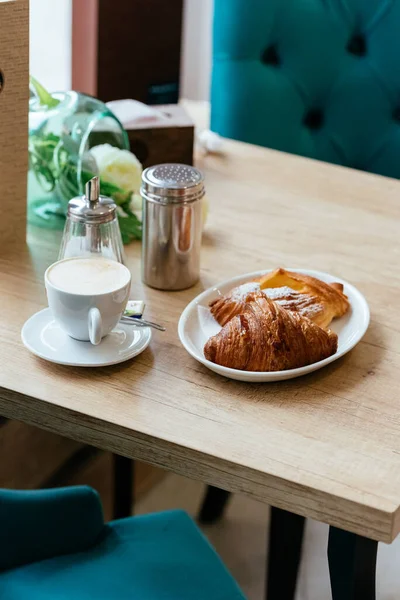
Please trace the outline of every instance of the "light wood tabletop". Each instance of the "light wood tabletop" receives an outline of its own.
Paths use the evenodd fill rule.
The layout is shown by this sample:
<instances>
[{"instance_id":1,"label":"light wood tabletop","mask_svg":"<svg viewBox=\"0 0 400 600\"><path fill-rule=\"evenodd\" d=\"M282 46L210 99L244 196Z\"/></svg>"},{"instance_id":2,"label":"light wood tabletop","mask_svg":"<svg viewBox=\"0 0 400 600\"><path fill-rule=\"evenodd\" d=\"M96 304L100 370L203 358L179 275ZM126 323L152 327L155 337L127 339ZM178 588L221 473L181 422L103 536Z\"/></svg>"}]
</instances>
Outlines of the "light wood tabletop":
<instances>
[{"instance_id":1,"label":"light wood tabletop","mask_svg":"<svg viewBox=\"0 0 400 600\"><path fill-rule=\"evenodd\" d=\"M136 359L114 367L91 369L58 366L34 357L23 347L19 334L25 319L46 305L43 271L57 257L57 239L43 231L26 247L2 248L0 259L0 413L81 441L168 469L377 540L391 542L400 531L400 295L399 248L400 219L400 182L232 141L224 141L224 154L200 157L197 163L205 172L210 211L203 242L201 282L187 291L168 293L146 288L140 282L140 243L134 243L127 247L128 263L133 276L132 297L146 300L146 317L168 326L165 334L155 332L150 347ZM372 318L368 333L352 352L324 369L303 378L272 384L243 384L223 378L204 368L187 354L178 340L177 323L183 308L202 290L237 274L279 266L310 268L332 273L354 284L368 299Z\"/></svg>"}]
</instances>

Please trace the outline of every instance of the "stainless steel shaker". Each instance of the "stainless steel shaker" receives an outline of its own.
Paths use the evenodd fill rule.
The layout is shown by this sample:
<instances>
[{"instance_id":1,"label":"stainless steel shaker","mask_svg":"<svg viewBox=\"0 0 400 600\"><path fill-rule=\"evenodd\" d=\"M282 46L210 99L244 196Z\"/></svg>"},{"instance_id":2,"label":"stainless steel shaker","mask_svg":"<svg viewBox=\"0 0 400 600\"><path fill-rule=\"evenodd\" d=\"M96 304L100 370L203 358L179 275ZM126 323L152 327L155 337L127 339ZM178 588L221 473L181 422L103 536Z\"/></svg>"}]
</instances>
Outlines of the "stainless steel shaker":
<instances>
[{"instance_id":1,"label":"stainless steel shaker","mask_svg":"<svg viewBox=\"0 0 400 600\"><path fill-rule=\"evenodd\" d=\"M192 166L171 163L149 167L143 172L141 192L143 200L142 272L142 279L145 284L161 290L181 290L192 286L198 281L200 273L200 255L202 228L202 199L204 195L204 178L201 172Z\"/></svg>"}]
</instances>

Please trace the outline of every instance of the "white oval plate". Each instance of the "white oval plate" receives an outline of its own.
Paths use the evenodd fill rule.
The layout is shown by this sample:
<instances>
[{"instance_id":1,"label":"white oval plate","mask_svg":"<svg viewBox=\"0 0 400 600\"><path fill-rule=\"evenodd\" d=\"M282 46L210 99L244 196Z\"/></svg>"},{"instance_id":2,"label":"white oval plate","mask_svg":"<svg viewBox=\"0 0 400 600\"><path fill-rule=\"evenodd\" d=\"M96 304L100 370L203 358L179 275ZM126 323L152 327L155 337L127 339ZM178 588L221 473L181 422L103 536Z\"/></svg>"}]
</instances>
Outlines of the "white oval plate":
<instances>
[{"instance_id":1,"label":"white oval plate","mask_svg":"<svg viewBox=\"0 0 400 600\"><path fill-rule=\"evenodd\" d=\"M51 362L64 365L88 367L102 367L120 363L137 356L149 345L151 338L151 329L147 327L138 327L128 324L118 323L111 333L104 338L99 345L95 346L90 343L73 339L65 333L54 319L50 309L46 308L33 315L24 325L21 332L21 338L27 349L37 356Z\"/></svg>"},{"instance_id":2,"label":"white oval plate","mask_svg":"<svg viewBox=\"0 0 400 600\"><path fill-rule=\"evenodd\" d=\"M338 350L335 354L323 360L304 367L289 370L272 372L259 372L238 370L218 365L206 359L203 352L204 345L209 338L217 333L221 328L211 314L208 307L209 303L220 295L228 292L234 287L265 274L268 270L258 271L241 275L226 281L201 293L185 308L179 320L178 333L182 344L191 356L214 372L229 378L247 382L267 382L280 381L295 378L317 370L336 360L351 350L361 339L368 328L370 317L369 307L364 297L354 286L339 278L319 271L302 269L287 269L312 276L328 283L337 282L344 284L344 291L350 302L350 310L341 318L333 321L330 328L338 334Z\"/></svg>"}]
</instances>

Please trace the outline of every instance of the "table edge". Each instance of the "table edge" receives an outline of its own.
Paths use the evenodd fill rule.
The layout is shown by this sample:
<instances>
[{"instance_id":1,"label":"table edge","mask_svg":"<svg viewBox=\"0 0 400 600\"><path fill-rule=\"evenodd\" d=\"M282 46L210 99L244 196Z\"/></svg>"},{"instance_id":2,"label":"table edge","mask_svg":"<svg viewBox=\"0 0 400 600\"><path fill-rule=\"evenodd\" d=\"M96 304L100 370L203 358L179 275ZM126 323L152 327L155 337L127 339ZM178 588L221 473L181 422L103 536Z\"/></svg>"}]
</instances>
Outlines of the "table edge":
<instances>
[{"instance_id":1,"label":"table edge","mask_svg":"<svg viewBox=\"0 0 400 600\"><path fill-rule=\"evenodd\" d=\"M7 418L19 420L65 437L137 460L143 461L188 477L234 492L240 493L259 501L335 526L378 541L391 543L400 531L400 506L395 506L392 511L386 511L301 485L271 474L261 472L184 446L112 423L24 394L0 386L0 414ZM294 497L301 501L294 502L290 500ZM340 504L340 514L337 509L338 500ZM318 508L323 505L323 512Z\"/></svg>"}]
</instances>

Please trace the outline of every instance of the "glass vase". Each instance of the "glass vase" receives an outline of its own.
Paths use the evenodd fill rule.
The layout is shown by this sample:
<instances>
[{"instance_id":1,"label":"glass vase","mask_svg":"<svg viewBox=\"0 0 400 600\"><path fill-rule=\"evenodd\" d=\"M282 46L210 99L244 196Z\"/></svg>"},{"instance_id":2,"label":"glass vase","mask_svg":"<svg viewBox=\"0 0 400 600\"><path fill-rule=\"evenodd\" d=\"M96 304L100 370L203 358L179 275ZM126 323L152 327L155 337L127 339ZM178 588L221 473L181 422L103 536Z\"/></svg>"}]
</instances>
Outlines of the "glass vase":
<instances>
[{"instance_id":1,"label":"glass vase","mask_svg":"<svg viewBox=\"0 0 400 600\"><path fill-rule=\"evenodd\" d=\"M90 152L93 147L102 144L109 144L120 149L129 149L129 142L127 134L119 121L103 102L85 94L71 91L63 93L53 93L49 104L43 104L37 95L32 94L29 106L29 147L28 196L28 222L34 225L51 229L63 229L68 202L71 198L83 194L85 185L93 176L98 175L96 162ZM101 181L101 193L108 196L114 196L119 191L113 184Z\"/></svg>"}]
</instances>

